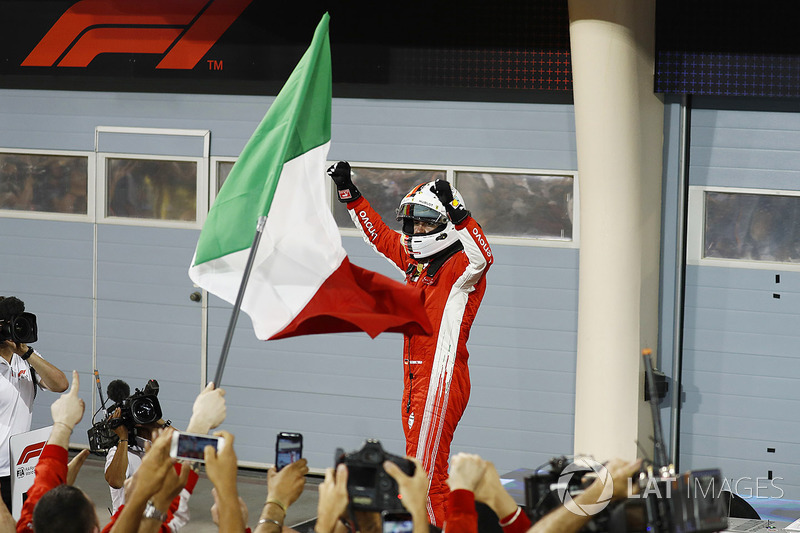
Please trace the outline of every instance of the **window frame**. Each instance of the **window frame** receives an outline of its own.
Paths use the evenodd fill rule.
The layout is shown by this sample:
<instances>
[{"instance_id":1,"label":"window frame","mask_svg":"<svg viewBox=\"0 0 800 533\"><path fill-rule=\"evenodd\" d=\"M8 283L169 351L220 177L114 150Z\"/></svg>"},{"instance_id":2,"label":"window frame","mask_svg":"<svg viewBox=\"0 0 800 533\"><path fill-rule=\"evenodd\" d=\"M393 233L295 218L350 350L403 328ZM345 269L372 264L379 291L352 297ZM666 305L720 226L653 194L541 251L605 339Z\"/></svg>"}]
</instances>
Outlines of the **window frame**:
<instances>
[{"instance_id":1,"label":"window frame","mask_svg":"<svg viewBox=\"0 0 800 533\"><path fill-rule=\"evenodd\" d=\"M34 155L52 156L83 157L87 159L87 214L67 213L62 213L47 211L33 211L4 209L0 208L0 218L17 218L76 222L93 222L95 213L93 207L96 197L95 181L96 177L96 161L94 152L88 151L54 150L28 149L0 148L0 153L5 154Z\"/></svg>"},{"instance_id":2,"label":"window frame","mask_svg":"<svg viewBox=\"0 0 800 533\"><path fill-rule=\"evenodd\" d=\"M800 197L800 191L773 189L708 186L690 186L687 208L687 228L686 261L687 265L753 269L760 270L776 270L800 272L800 263L794 263L767 261L758 261L747 259L711 258L704 257L705 224L706 216L705 207L706 193L745 194L767 196L783 196Z\"/></svg>"},{"instance_id":3,"label":"window frame","mask_svg":"<svg viewBox=\"0 0 800 533\"><path fill-rule=\"evenodd\" d=\"M129 226L195 229L201 229L206 218L208 210L208 158L193 156L181 156L102 152L96 154L96 188L95 219L97 223ZM106 187L107 163L108 159L129 159L151 161L172 161L195 162L197 166L196 182L196 217L194 221L165 220L149 218L115 217L107 215Z\"/></svg>"}]
</instances>

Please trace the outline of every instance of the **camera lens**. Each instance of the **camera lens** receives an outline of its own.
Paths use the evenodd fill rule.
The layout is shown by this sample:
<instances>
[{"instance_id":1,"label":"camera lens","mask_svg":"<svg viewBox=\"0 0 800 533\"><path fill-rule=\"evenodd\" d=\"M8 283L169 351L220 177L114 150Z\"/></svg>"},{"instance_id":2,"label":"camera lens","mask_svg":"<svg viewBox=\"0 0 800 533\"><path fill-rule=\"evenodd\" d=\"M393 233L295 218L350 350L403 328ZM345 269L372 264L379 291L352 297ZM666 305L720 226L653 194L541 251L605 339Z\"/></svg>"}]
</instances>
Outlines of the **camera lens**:
<instances>
[{"instance_id":1,"label":"camera lens","mask_svg":"<svg viewBox=\"0 0 800 533\"><path fill-rule=\"evenodd\" d=\"M29 322L23 318L19 316L13 323L13 334L15 338L26 338L30 335L31 329Z\"/></svg>"},{"instance_id":2,"label":"camera lens","mask_svg":"<svg viewBox=\"0 0 800 533\"><path fill-rule=\"evenodd\" d=\"M157 409L153 401L148 398L141 398L143 399L134 400L131 404L131 411L134 421L138 424L147 424L157 421L160 417L160 409Z\"/></svg>"}]
</instances>

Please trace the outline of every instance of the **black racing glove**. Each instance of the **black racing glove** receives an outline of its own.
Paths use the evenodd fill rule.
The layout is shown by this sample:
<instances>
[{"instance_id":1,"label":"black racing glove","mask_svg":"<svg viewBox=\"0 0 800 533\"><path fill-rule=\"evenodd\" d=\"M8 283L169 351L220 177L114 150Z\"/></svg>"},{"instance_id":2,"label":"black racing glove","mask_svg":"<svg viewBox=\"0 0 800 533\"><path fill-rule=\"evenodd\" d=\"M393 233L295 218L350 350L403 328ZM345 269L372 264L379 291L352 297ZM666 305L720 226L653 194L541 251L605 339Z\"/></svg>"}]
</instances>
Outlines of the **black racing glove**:
<instances>
[{"instance_id":1,"label":"black racing glove","mask_svg":"<svg viewBox=\"0 0 800 533\"><path fill-rule=\"evenodd\" d=\"M351 177L351 168L348 162L341 161L328 168L327 173L334 182L337 188L337 195L340 202L345 203L349 203L356 200L361 197L361 193L353 183Z\"/></svg>"},{"instance_id":2,"label":"black racing glove","mask_svg":"<svg viewBox=\"0 0 800 533\"><path fill-rule=\"evenodd\" d=\"M450 219L453 224L457 225L464 221L471 213L456 199L454 199L453 193L449 182L438 178L430 189L437 196L444 206Z\"/></svg>"}]
</instances>

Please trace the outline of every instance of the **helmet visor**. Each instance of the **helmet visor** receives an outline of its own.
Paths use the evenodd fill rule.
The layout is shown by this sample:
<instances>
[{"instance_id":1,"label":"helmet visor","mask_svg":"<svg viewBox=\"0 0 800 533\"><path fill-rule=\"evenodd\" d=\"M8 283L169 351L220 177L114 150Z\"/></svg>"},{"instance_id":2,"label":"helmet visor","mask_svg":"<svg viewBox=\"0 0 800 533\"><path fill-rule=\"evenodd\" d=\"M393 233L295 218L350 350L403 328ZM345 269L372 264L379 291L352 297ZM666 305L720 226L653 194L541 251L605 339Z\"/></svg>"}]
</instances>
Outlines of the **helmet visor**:
<instances>
[{"instance_id":1,"label":"helmet visor","mask_svg":"<svg viewBox=\"0 0 800 533\"><path fill-rule=\"evenodd\" d=\"M397 210L397 220L406 219L410 219L435 224L442 224L448 222L444 215L433 209L419 204L411 203L407 203L400 206Z\"/></svg>"}]
</instances>

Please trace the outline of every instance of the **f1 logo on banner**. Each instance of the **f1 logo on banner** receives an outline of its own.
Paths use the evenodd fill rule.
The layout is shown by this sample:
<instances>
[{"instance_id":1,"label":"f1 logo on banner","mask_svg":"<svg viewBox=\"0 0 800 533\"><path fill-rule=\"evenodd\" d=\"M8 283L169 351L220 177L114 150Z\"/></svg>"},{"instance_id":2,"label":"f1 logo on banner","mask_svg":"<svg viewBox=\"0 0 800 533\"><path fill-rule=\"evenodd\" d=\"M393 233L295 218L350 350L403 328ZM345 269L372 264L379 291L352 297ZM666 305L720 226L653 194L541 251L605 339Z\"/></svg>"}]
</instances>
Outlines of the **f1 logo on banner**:
<instances>
[{"instance_id":1,"label":"f1 logo on banner","mask_svg":"<svg viewBox=\"0 0 800 533\"><path fill-rule=\"evenodd\" d=\"M39 457L47 441L43 441L33 444L29 445L23 450L17 463L17 466L22 465L35 458Z\"/></svg>"},{"instance_id":2,"label":"f1 logo on banner","mask_svg":"<svg viewBox=\"0 0 800 533\"><path fill-rule=\"evenodd\" d=\"M81 0L70 7L56 22L20 65L23 66L46 67L87 67L97 55L105 53L134 53L165 54L156 69L192 69L253 0L182 0L167 2L160 0Z\"/></svg>"}]
</instances>

